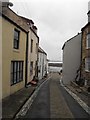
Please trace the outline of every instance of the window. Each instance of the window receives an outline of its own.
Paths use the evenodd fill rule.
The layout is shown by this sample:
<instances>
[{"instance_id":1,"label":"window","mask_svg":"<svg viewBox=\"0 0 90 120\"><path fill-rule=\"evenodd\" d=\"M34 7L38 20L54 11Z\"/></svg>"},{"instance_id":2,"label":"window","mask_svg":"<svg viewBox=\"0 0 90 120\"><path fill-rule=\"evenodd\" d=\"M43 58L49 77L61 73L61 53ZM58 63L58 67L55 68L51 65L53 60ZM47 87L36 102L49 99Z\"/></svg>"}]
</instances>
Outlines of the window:
<instances>
[{"instance_id":1,"label":"window","mask_svg":"<svg viewBox=\"0 0 90 120\"><path fill-rule=\"evenodd\" d=\"M33 51L33 40L31 40L31 54Z\"/></svg>"},{"instance_id":2,"label":"window","mask_svg":"<svg viewBox=\"0 0 90 120\"><path fill-rule=\"evenodd\" d=\"M19 39L20 31L19 31L15 29L14 30L14 49L19 49Z\"/></svg>"},{"instance_id":3,"label":"window","mask_svg":"<svg viewBox=\"0 0 90 120\"><path fill-rule=\"evenodd\" d=\"M86 71L90 71L90 58L86 58L85 61L85 69Z\"/></svg>"},{"instance_id":4,"label":"window","mask_svg":"<svg viewBox=\"0 0 90 120\"><path fill-rule=\"evenodd\" d=\"M38 52L38 43L36 43L36 55Z\"/></svg>"},{"instance_id":5,"label":"window","mask_svg":"<svg viewBox=\"0 0 90 120\"><path fill-rule=\"evenodd\" d=\"M11 85L15 84L23 80L23 61L12 61L11 64Z\"/></svg>"},{"instance_id":6,"label":"window","mask_svg":"<svg viewBox=\"0 0 90 120\"><path fill-rule=\"evenodd\" d=\"M33 62L31 62L30 67L30 75L34 74L33 73Z\"/></svg>"},{"instance_id":7,"label":"window","mask_svg":"<svg viewBox=\"0 0 90 120\"><path fill-rule=\"evenodd\" d=\"M87 48L90 48L90 33L88 34L87 35Z\"/></svg>"}]
</instances>

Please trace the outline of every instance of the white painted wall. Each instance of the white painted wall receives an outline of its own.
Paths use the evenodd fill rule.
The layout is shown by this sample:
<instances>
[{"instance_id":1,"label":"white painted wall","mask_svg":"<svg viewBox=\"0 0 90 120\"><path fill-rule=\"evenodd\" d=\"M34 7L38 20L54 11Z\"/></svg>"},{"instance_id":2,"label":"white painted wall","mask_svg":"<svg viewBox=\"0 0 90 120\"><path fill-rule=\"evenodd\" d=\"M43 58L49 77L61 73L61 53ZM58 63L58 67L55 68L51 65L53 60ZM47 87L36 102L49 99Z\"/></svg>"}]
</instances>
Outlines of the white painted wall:
<instances>
[{"instance_id":1,"label":"white painted wall","mask_svg":"<svg viewBox=\"0 0 90 120\"><path fill-rule=\"evenodd\" d=\"M74 81L76 76L76 73L80 66L81 51L81 34L79 34L77 35L69 40L69 41L66 42L64 47L63 50L63 69L62 76L62 80L64 84L70 84L70 81Z\"/></svg>"},{"instance_id":2,"label":"white painted wall","mask_svg":"<svg viewBox=\"0 0 90 120\"><path fill-rule=\"evenodd\" d=\"M43 53L39 52L38 54L39 54L38 67L38 76L39 80L43 78L45 76L47 69L47 55Z\"/></svg>"},{"instance_id":3,"label":"white painted wall","mask_svg":"<svg viewBox=\"0 0 90 120\"><path fill-rule=\"evenodd\" d=\"M43 70L42 72L43 66L43 55L40 51L39 53L39 57L38 64L38 76L39 80L43 78Z\"/></svg>"}]
</instances>

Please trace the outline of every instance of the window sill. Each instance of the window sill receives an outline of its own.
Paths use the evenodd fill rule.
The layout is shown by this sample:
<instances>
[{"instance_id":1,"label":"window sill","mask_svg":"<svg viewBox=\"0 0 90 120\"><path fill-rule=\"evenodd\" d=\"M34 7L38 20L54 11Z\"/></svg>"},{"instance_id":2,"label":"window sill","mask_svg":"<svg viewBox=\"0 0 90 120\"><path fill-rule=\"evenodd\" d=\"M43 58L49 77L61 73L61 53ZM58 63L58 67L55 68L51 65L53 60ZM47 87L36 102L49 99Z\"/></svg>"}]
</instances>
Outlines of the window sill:
<instances>
[{"instance_id":1,"label":"window sill","mask_svg":"<svg viewBox=\"0 0 90 120\"><path fill-rule=\"evenodd\" d=\"M19 49L13 49L13 52L15 52L19 53L20 52Z\"/></svg>"},{"instance_id":2,"label":"window sill","mask_svg":"<svg viewBox=\"0 0 90 120\"><path fill-rule=\"evenodd\" d=\"M84 71L89 73L90 71L88 70L86 70Z\"/></svg>"},{"instance_id":3,"label":"window sill","mask_svg":"<svg viewBox=\"0 0 90 120\"><path fill-rule=\"evenodd\" d=\"M89 47L87 48L86 49L86 50L90 50L90 47Z\"/></svg>"},{"instance_id":4,"label":"window sill","mask_svg":"<svg viewBox=\"0 0 90 120\"><path fill-rule=\"evenodd\" d=\"M12 84L11 85L11 86L15 85L21 82L23 82L23 80L20 81Z\"/></svg>"}]
</instances>

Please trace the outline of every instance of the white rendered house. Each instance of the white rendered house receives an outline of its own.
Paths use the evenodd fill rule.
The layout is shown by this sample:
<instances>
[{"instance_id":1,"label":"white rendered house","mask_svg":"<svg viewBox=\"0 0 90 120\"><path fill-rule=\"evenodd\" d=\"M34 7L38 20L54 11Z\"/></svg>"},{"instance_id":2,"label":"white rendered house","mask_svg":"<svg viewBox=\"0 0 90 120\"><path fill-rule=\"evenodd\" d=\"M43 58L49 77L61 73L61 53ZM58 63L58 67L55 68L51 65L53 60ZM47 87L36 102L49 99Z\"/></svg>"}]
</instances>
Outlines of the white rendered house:
<instances>
[{"instance_id":1,"label":"white rendered house","mask_svg":"<svg viewBox=\"0 0 90 120\"><path fill-rule=\"evenodd\" d=\"M81 55L81 33L78 33L78 34L67 41L65 42L62 48L63 52L63 60L62 75L62 80L64 84L70 84L70 81L74 81L76 77L77 73L77 71L80 67Z\"/></svg>"},{"instance_id":2,"label":"white rendered house","mask_svg":"<svg viewBox=\"0 0 90 120\"><path fill-rule=\"evenodd\" d=\"M38 53L38 60L39 58L38 63L38 78L39 80L43 78L47 73L47 55L45 51L41 48L39 46Z\"/></svg>"}]
</instances>

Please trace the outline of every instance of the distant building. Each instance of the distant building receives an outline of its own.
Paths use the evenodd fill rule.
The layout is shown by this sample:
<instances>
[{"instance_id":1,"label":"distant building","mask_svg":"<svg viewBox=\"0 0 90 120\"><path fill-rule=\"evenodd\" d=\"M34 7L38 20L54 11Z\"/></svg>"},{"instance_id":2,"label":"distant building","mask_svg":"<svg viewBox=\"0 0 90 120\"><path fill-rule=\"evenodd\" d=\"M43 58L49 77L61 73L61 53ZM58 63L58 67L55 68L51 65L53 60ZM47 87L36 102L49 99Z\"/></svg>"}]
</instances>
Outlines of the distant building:
<instances>
[{"instance_id":1,"label":"distant building","mask_svg":"<svg viewBox=\"0 0 90 120\"><path fill-rule=\"evenodd\" d=\"M80 60L81 62L81 33L78 34L67 41L65 42L62 48L63 52L63 59L62 74L62 79L64 84L70 84L70 81L74 81L76 77L77 73L77 71L80 67L80 62L81 64Z\"/></svg>"},{"instance_id":2,"label":"distant building","mask_svg":"<svg viewBox=\"0 0 90 120\"><path fill-rule=\"evenodd\" d=\"M38 53L38 58L39 56L38 65L38 76L39 80L43 78L47 73L47 63L48 65L47 60L47 55L45 51L41 48L39 46Z\"/></svg>"}]
</instances>

